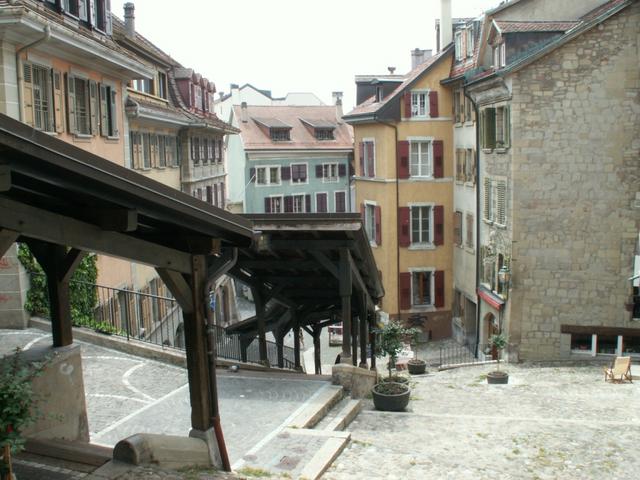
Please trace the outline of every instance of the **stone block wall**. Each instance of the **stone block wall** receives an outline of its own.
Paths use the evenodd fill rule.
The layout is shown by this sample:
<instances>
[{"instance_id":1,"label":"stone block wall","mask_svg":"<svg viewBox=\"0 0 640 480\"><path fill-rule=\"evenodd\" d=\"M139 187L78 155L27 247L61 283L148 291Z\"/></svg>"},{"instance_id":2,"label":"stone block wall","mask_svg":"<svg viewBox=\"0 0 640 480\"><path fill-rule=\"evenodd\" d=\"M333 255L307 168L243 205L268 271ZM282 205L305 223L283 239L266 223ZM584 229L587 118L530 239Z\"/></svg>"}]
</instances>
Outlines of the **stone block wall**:
<instances>
[{"instance_id":1,"label":"stone block wall","mask_svg":"<svg viewBox=\"0 0 640 480\"><path fill-rule=\"evenodd\" d=\"M513 75L511 115L512 125L513 252L514 266L511 320L521 323L520 359L559 359L562 351L567 352L566 339L559 334L561 324L634 327L625 306L631 293L630 278L640 224L640 210L633 205L640 188L640 5L636 2L608 20Z\"/></svg>"},{"instance_id":2,"label":"stone block wall","mask_svg":"<svg viewBox=\"0 0 640 480\"><path fill-rule=\"evenodd\" d=\"M29 285L28 276L25 270L20 263L17 254L17 245L13 244L4 257L0 257L0 328L23 329L27 327L29 316L23 307Z\"/></svg>"}]
</instances>

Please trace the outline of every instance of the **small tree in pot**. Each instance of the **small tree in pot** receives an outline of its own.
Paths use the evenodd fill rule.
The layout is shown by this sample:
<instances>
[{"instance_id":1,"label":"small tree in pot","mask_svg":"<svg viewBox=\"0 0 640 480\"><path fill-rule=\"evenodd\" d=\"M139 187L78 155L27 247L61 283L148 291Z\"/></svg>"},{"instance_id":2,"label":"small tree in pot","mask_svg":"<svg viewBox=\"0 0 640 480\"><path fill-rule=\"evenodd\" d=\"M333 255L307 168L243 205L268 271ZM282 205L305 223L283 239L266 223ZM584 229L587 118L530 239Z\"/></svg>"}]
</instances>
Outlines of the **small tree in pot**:
<instances>
[{"instance_id":1,"label":"small tree in pot","mask_svg":"<svg viewBox=\"0 0 640 480\"><path fill-rule=\"evenodd\" d=\"M497 359L496 370L487 374L487 380L489 384L504 384L508 383L508 373L500 370L500 358L502 350L507 346L508 342L506 335L502 333L496 334L490 337L489 341L491 346L496 350L497 354L496 361Z\"/></svg>"},{"instance_id":2,"label":"small tree in pot","mask_svg":"<svg viewBox=\"0 0 640 480\"><path fill-rule=\"evenodd\" d=\"M403 340L408 336L414 335L415 329L406 328L397 322L391 321L382 328L374 330L374 333L378 334L379 340L377 351L375 352L377 357L387 356L389 360L388 365L389 376L374 386L372 393L375 407L379 410L392 411L400 411L405 409L409 401L410 391L406 377L393 376L392 369L395 364L398 354L403 350Z\"/></svg>"}]
</instances>

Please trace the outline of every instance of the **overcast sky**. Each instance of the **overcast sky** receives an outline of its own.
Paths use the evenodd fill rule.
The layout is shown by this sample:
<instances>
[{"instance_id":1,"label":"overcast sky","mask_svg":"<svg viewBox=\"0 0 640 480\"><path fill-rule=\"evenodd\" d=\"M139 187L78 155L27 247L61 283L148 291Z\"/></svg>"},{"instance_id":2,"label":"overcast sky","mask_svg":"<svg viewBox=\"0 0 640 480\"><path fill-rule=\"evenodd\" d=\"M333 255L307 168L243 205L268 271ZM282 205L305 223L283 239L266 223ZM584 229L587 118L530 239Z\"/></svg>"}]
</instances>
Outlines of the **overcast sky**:
<instances>
[{"instance_id":1,"label":"overcast sky","mask_svg":"<svg viewBox=\"0 0 640 480\"><path fill-rule=\"evenodd\" d=\"M386 73L389 66L397 67L396 73L406 73L410 68L410 51L415 48L435 48L435 19L440 16L440 0L324 0L318 3L307 0L232 0L228 1L192 0L169 2L154 0L135 0L136 30L184 65L194 69L216 84L217 91L228 92L230 83L251 84L261 89L271 90L274 96L283 96L289 92L311 91L330 104L332 91L343 91L345 113L353 107L355 96L354 75ZM483 11L498 4L501 0L452 0L454 17L476 17ZM112 10L122 19L125 0L111 0Z\"/></svg>"}]
</instances>

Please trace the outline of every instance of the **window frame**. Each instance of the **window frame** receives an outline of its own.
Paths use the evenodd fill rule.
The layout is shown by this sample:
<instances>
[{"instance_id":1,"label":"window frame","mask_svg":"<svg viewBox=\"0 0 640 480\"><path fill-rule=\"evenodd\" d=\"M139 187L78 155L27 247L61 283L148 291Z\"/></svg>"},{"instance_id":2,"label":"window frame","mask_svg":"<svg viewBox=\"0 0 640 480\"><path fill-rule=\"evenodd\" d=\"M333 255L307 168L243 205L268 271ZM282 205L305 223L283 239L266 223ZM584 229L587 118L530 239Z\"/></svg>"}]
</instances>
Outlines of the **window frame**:
<instances>
[{"instance_id":1,"label":"window frame","mask_svg":"<svg viewBox=\"0 0 640 480\"><path fill-rule=\"evenodd\" d=\"M256 174L255 185L258 187L263 187L278 186L282 185L281 165L262 165L260 166L256 166ZM272 169L277 169L278 183L271 182L271 173ZM259 183L259 170L264 170L265 183Z\"/></svg>"},{"instance_id":2,"label":"window frame","mask_svg":"<svg viewBox=\"0 0 640 480\"><path fill-rule=\"evenodd\" d=\"M67 77L69 82L73 82L74 113L74 129L71 133L78 137L89 137L93 136L91 123L91 99L90 84L91 82L88 76L80 74L76 72L70 72ZM78 107L80 104L78 94L78 87L80 84L84 93L84 104L83 106L86 112L85 119L86 132L81 130L78 126L82 123L78 120L82 118L80 110ZM67 86L66 94L71 96Z\"/></svg>"},{"instance_id":3,"label":"window frame","mask_svg":"<svg viewBox=\"0 0 640 480\"><path fill-rule=\"evenodd\" d=\"M322 164L322 173L323 171L322 182L325 183L339 183L339 166L338 162L326 162ZM335 168L335 176L327 175L328 170L330 174Z\"/></svg>"},{"instance_id":4,"label":"window frame","mask_svg":"<svg viewBox=\"0 0 640 480\"><path fill-rule=\"evenodd\" d=\"M376 164L376 142L375 138L369 137L362 139L361 143L363 148L363 178L375 178L376 176L377 165ZM369 166L370 160L371 162L372 172L369 171ZM371 160L369 154L371 150ZM369 149L368 145L371 145L371 148Z\"/></svg>"},{"instance_id":5,"label":"window frame","mask_svg":"<svg viewBox=\"0 0 640 480\"><path fill-rule=\"evenodd\" d=\"M268 198L270 202L270 212L268 213L283 213L284 211L284 199L283 195L270 195L265 198ZM274 210L274 202L280 202L277 204L279 208L277 210Z\"/></svg>"},{"instance_id":6,"label":"window frame","mask_svg":"<svg viewBox=\"0 0 640 480\"><path fill-rule=\"evenodd\" d=\"M433 267L415 267L409 268L409 272L411 275L411 292L410 294L411 308L435 308L435 275L436 269ZM429 273L429 303L414 303L416 290L415 274L424 274Z\"/></svg>"},{"instance_id":7,"label":"window frame","mask_svg":"<svg viewBox=\"0 0 640 480\"><path fill-rule=\"evenodd\" d=\"M302 193L297 194L293 194L291 199L292 213L311 213L306 211L306 194Z\"/></svg>"},{"instance_id":8,"label":"window frame","mask_svg":"<svg viewBox=\"0 0 640 480\"><path fill-rule=\"evenodd\" d=\"M24 62L23 67L23 72L26 65L31 69L31 86L33 98L33 116L34 128L41 131L51 133L56 132L55 117L54 92L53 87L53 70L50 66L32 62ZM38 111L36 104L36 91L43 93L47 96L46 101L47 108L40 110L42 116L41 120L45 122L44 126L37 126ZM45 85L36 85L36 71L39 71L45 81Z\"/></svg>"},{"instance_id":9,"label":"window frame","mask_svg":"<svg viewBox=\"0 0 640 480\"><path fill-rule=\"evenodd\" d=\"M410 242L409 249L429 248L434 247L434 211L435 203L425 202L418 203L410 203L407 205L409 209L409 238ZM418 242L414 238L414 230L413 226L414 218L414 209L420 209L428 208L427 231L428 238L426 240L422 239L422 223L420 226L420 238ZM422 210L420 210L420 222L424 221Z\"/></svg>"},{"instance_id":10,"label":"window frame","mask_svg":"<svg viewBox=\"0 0 640 480\"><path fill-rule=\"evenodd\" d=\"M303 185L309 183L309 170L307 162L299 162L295 163L290 164L291 173L290 184L295 185ZM294 167L304 167L304 180L294 180Z\"/></svg>"},{"instance_id":11,"label":"window frame","mask_svg":"<svg viewBox=\"0 0 640 480\"><path fill-rule=\"evenodd\" d=\"M376 221L376 209L378 206L377 202L368 200L363 201L365 211L364 214L364 223L365 231L367 235L370 245L374 247L378 245L376 241L377 236Z\"/></svg>"},{"instance_id":12,"label":"window frame","mask_svg":"<svg viewBox=\"0 0 640 480\"><path fill-rule=\"evenodd\" d=\"M321 191L317 192L314 192L315 206L315 212L320 213L329 213L331 212L329 204L329 192L325 191ZM318 199L320 195L324 195L325 201L326 210L324 212L320 212Z\"/></svg>"},{"instance_id":13,"label":"window frame","mask_svg":"<svg viewBox=\"0 0 640 480\"><path fill-rule=\"evenodd\" d=\"M411 118L420 119L430 118L430 100L429 98L430 90L426 89L416 89L411 91ZM424 113L420 113L420 97L424 98Z\"/></svg>"},{"instance_id":14,"label":"window frame","mask_svg":"<svg viewBox=\"0 0 640 480\"><path fill-rule=\"evenodd\" d=\"M434 163L433 145L434 137L407 137L407 141L409 142L409 178L417 178L424 179L433 177ZM418 152L418 160L417 164L419 172L417 175L413 173L414 164L413 159L414 154L413 149L414 144L419 145ZM420 145L427 143L427 160L426 165L427 174L423 174L422 171L424 167L422 157L422 146Z\"/></svg>"},{"instance_id":15,"label":"window frame","mask_svg":"<svg viewBox=\"0 0 640 480\"><path fill-rule=\"evenodd\" d=\"M347 198L347 191L345 190L336 190L338 191L334 191L334 207L333 211L336 213L347 213L348 211ZM338 197L341 193L343 196L344 206L344 210L338 210L338 204L339 206Z\"/></svg>"}]
</instances>

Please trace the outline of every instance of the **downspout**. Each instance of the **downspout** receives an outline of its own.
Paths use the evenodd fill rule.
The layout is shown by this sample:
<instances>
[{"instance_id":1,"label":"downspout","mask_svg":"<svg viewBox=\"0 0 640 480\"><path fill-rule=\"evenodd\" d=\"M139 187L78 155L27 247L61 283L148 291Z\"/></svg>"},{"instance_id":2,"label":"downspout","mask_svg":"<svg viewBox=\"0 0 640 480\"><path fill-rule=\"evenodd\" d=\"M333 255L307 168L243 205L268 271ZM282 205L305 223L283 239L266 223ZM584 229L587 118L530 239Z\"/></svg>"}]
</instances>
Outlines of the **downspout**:
<instances>
[{"instance_id":1,"label":"downspout","mask_svg":"<svg viewBox=\"0 0 640 480\"><path fill-rule=\"evenodd\" d=\"M480 238L480 183L480 135L479 124L480 118L479 109L477 105L469 95L466 86L463 85L463 95L470 100L473 106L476 118L475 127L475 139L476 151L475 155L476 165L476 212L476 263L475 280L476 298L479 299L477 294L480 283ZM480 315L480 302L477 300L476 309L476 328L475 351L475 355L477 358L479 342L481 322Z\"/></svg>"},{"instance_id":2,"label":"downspout","mask_svg":"<svg viewBox=\"0 0 640 480\"><path fill-rule=\"evenodd\" d=\"M222 429L218 401L216 373L216 361L217 353L216 348L215 327L213 313L209 307L207 310L207 333L208 353L211 382L211 395L213 415L212 419L214 432L216 439L221 460L224 471L231 471L231 467ZM236 265L238 257L238 248L232 248L230 257L214 271L210 275L205 287L205 293L208 297L210 290L214 287L216 279L225 274Z\"/></svg>"},{"instance_id":3,"label":"downspout","mask_svg":"<svg viewBox=\"0 0 640 480\"><path fill-rule=\"evenodd\" d=\"M17 73L18 99L19 121L23 122L22 93L21 85L24 80L23 75L23 69L21 68L20 56L22 52L41 44L49 41L51 37L51 29L49 24L44 27L43 37L31 43L21 47L16 52L15 56Z\"/></svg>"},{"instance_id":4,"label":"downspout","mask_svg":"<svg viewBox=\"0 0 640 480\"><path fill-rule=\"evenodd\" d=\"M394 128L395 142L394 144L396 153L395 164L395 169L396 179L395 183L396 187L396 218L397 216L396 229L396 287L398 320L401 320L401 312L400 303L401 299L400 294L401 294L400 281L400 251L399 240L397 237L397 233L399 230L399 219L398 215L399 203L399 171L397 154L398 142L398 132L397 125L378 120L381 124Z\"/></svg>"}]
</instances>

